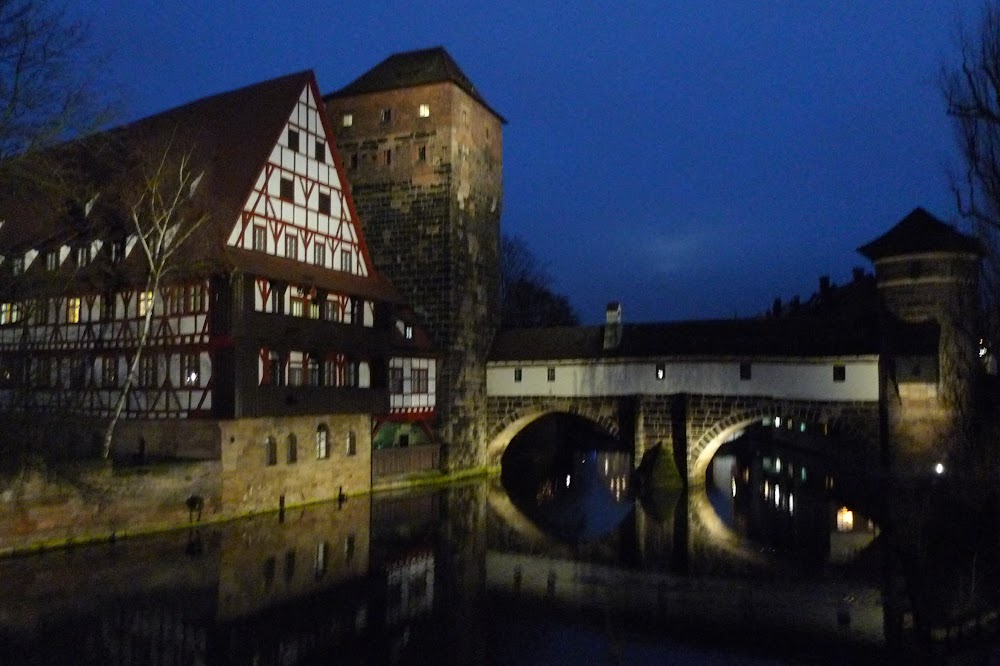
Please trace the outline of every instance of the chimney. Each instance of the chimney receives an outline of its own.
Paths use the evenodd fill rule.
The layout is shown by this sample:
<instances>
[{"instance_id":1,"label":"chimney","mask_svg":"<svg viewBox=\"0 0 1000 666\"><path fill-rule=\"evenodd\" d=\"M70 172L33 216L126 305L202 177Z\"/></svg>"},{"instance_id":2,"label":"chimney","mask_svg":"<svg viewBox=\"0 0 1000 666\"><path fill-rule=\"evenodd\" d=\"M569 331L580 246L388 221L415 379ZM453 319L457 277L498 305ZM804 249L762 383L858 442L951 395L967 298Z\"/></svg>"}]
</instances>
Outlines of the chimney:
<instances>
[{"instance_id":1,"label":"chimney","mask_svg":"<svg viewBox=\"0 0 1000 666\"><path fill-rule=\"evenodd\" d=\"M604 350L610 350L618 348L620 344L622 336L622 311L620 302L615 301L608 303L606 310L606 320L604 332L604 341L603 346Z\"/></svg>"}]
</instances>

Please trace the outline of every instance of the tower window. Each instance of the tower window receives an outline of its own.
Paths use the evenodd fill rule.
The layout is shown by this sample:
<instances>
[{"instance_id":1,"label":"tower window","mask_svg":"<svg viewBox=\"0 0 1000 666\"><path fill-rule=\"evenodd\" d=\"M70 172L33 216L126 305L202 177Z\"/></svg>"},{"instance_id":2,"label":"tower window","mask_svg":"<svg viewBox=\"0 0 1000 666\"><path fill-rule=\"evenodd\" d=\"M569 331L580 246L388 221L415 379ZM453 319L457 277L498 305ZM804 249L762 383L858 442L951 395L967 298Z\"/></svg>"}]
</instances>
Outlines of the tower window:
<instances>
[{"instance_id":1,"label":"tower window","mask_svg":"<svg viewBox=\"0 0 1000 666\"><path fill-rule=\"evenodd\" d=\"M298 152L300 147L299 142L299 133L295 130L289 129L287 133L287 140L288 148L294 152Z\"/></svg>"},{"instance_id":2,"label":"tower window","mask_svg":"<svg viewBox=\"0 0 1000 666\"><path fill-rule=\"evenodd\" d=\"M342 114L342 127L351 127L353 124L353 114L349 113Z\"/></svg>"},{"instance_id":3,"label":"tower window","mask_svg":"<svg viewBox=\"0 0 1000 666\"><path fill-rule=\"evenodd\" d=\"M657 381L661 381L665 379L665 363L657 363L655 367L655 377Z\"/></svg>"},{"instance_id":4,"label":"tower window","mask_svg":"<svg viewBox=\"0 0 1000 666\"><path fill-rule=\"evenodd\" d=\"M430 109L429 104L420 104L418 112L419 117L425 118L430 116Z\"/></svg>"},{"instance_id":5,"label":"tower window","mask_svg":"<svg viewBox=\"0 0 1000 666\"><path fill-rule=\"evenodd\" d=\"M386 124L391 122L392 118L392 113L390 108L383 108L380 113L380 119L382 123Z\"/></svg>"},{"instance_id":6,"label":"tower window","mask_svg":"<svg viewBox=\"0 0 1000 666\"><path fill-rule=\"evenodd\" d=\"M740 380L745 381L751 380L752 376L752 366L750 362L740 362Z\"/></svg>"}]
</instances>

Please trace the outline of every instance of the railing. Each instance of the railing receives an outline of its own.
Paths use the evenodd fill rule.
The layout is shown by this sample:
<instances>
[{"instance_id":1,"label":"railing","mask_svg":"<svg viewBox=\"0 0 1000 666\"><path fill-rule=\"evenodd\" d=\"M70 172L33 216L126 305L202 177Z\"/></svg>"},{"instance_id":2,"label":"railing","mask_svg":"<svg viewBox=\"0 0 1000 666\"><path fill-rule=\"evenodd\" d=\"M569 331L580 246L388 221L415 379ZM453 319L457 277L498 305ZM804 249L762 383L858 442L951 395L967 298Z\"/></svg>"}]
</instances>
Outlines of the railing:
<instances>
[{"instance_id":1,"label":"railing","mask_svg":"<svg viewBox=\"0 0 1000 666\"><path fill-rule=\"evenodd\" d=\"M373 467L373 476L376 478L437 470L439 465L440 445L432 444L397 448L377 449L372 451Z\"/></svg>"}]
</instances>

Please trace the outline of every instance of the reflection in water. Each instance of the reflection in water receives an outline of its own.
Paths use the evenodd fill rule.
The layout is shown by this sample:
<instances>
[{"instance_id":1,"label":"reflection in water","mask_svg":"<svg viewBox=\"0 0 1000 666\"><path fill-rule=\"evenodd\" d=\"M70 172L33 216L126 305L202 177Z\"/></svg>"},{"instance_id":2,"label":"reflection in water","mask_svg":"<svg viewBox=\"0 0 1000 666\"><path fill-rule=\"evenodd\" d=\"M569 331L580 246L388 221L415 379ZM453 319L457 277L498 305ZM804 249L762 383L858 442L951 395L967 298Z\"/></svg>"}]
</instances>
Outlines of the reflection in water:
<instances>
[{"instance_id":1,"label":"reflection in water","mask_svg":"<svg viewBox=\"0 0 1000 666\"><path fill-rule=\"evenodd\" d=\"M287 511L283 522L274 514L155 537L0 561L0 663L357 663L638 663L747 661L747 655L797 659L824 655L847 664L884 658L881 566L862 568L875 528L849 503L831 503L829 474L809 455L759 446L748 454L731 447L713 465L706 494L662 497L636 504L630 497L632 463L629 454L598 447L586 438L583 445L516 452L510 460L533 463L504 468L504 486L495 480L400 496L383 495ZM757 558L737 560L735 554L750 543Z\"/></svg>"}]
</instances>

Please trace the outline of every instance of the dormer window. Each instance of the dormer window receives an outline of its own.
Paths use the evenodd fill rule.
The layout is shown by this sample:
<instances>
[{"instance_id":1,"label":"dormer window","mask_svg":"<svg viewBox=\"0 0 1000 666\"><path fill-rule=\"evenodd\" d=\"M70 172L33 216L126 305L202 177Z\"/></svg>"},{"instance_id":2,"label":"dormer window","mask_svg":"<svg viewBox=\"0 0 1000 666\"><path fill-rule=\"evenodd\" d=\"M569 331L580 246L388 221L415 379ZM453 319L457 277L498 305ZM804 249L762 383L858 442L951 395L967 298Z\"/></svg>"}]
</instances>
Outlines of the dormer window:
<instances>
[{"instance_id":1,"label":"dormer window","mask_svg":"<svg viewBox=\"0 0 1000 666\"><path fill-rule=\"evenodd\" d=\"M410 341L413 337L413 329L412 325L404 325L404 338Z\"/></svg>"},{"instance_id":2,"label":"dormer window","mask_svg":"<svg viewBox=\"0 0 1000 666\"><path fill-rule=\"evenodd\" d=\"M353 124L353 114L349 113L345 113L342 117L342 127L351 127Z\"/></svg>"},{"instance_id":3,"label":"dormer window","mask_svg":"<svg viewBox=\"0 0 1000 666\"><path fill-rule=\"evenodd\" d=\"M426 118L430 116L430 108L429 104L419 104L418 114L420 118Z\"/></svg>"},{"instance_id":4,"label":"dormer window","mask_svg":"<svg viewBox=\"0 0 1000 666\"><path fill-rule=\"evenodd\" d=\"M50 271L54 271L58 269L59 265L59 254L57 250L52 250L54 251L49 251L46 255L46 268Z\"/></svg>"},{"instance_id":5,"label":"dormer window","mask_svg":"<svg viewBox=\"0 0 1000 666\"><path fill-rule=\"evenodd\" d=\"M76 260L78 267L83 267L89 264L90 258L90 246L85 246L77 248L76 253Z\"/></svg>"}]
</instances>

